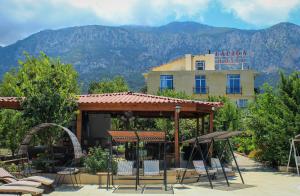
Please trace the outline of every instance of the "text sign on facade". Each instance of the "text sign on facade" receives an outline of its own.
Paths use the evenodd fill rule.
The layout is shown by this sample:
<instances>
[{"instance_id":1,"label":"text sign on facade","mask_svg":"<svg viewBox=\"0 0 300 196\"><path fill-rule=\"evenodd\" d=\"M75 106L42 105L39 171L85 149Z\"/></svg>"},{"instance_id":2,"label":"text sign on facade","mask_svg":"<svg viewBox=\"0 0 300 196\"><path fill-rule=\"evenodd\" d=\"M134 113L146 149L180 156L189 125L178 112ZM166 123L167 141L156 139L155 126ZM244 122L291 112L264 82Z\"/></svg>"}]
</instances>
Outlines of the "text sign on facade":
<instances>
[{"instance_id":1,"label":"text sign on facade","mask_svg":"<svg viewBox=\"0 0 300 196\"><path fill-rule=\"evenodd\" d=\"M215 52L215 64L220 65L218 64L231 65L242 65L246 63L247 63L247 58L248 58L246 50L221 50L223 51L219 51Z\"/></svg>"}]
</instances>

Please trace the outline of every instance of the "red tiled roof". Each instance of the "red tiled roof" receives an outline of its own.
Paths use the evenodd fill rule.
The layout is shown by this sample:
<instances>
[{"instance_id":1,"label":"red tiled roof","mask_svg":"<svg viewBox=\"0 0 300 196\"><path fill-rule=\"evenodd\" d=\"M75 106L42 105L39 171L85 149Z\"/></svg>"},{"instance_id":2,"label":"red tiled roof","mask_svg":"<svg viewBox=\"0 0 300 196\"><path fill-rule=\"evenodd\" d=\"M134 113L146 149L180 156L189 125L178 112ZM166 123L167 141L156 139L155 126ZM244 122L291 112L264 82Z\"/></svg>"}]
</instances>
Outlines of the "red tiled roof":
<instances>
[{"instance_id":1,"label":"red tiled roof","mask_svg":"<svg viewBox=\"0 0 300 196\"><path fill-rule=\"evenodd\" d=\"M0 97L0 108L15 109L20 109L20 105L19 98L15 97Z\"/></svg>"},{"instance_id":2,"label":"red tiled roof","mask_svg":"<svg viewBox=\"0 0 300 196\"><path fill-rule=\"evenodd\" d=\"M147 94L128 92L122 92L120 93L95 94L81 95L79 97L78 103L131 103L142 103L161 104L165 103L182 104L180 103L186 104L190 103L193 104L197 104L217 107L222 106L222 103L218 102L212 102L198 101L182 99L166 97L162 96L158 96Z\"/></svg>"},{"instance_id":3,"label":"red tiled roof","mask_svg":"<svg viewBox=\"0 0 300 196\"><path fill-rule=\"evenodd\" d=\"M140 141L155 142L161 142L165 141L165 132L159 131L108 131L109 135L113 138L114 141L119 142L134 142L138 141L138 138Z\"/></svg>"},{"instance_id":4,"label":"red tiled roof","mask_svg":"<svg viewBox=\"0 0 300 196\"><path fill-rule=\"evenodd\" d=\"M0 97L0 102L13 102L18 103L19 101L20 100L16 97Z\"/></svg>"},{"instance_id":5,"label":"red tiled roof","mask_svg":"<svg viewBox=\"0 0 300 196\"><path fill-rule=\"evenodd\" d=\"M214 107L221 107L223 103L219 102L211 102L190 100L158 96L146 94L129 92L122 92L120 93L92 94L78 96L78 104L80 110L91 110L95 111L99 110L104 111L150 111L174 111L177 105L181 106L181 111L191 111L195 112L204 111L212 111ZM20 104L19 98L13 97L0 97L0 108L21 109Z\"/></svg>"}]
</instances>

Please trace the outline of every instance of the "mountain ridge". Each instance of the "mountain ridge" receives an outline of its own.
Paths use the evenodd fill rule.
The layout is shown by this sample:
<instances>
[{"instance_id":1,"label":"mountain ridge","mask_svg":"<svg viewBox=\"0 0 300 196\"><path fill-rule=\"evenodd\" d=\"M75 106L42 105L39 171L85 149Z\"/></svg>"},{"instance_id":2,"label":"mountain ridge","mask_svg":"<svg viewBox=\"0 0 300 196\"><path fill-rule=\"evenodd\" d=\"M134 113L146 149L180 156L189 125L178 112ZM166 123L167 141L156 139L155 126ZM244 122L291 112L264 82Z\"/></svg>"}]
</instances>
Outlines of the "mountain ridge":
<instances>
[{"instance_id":1,"label":"mountain ridge","mask_svg":"<svg viewBox=\"0 0 300 196\"><path fill-rule=\"evenodd\" d=\"M193 54L207 53L208 50L215 51L219 51L223 49L233 50L242 49L249 51L250 63L252 68L261 73L257 82L257 86L266 81L273 83L270 79L274 78L278 69L283 69L287 71L300 70L300 26L292 23L280 23L264 29L247 30L225 27L215 27L194 22L173 22L159 27L130 25L116 26L93 25L69 27L53 30L43 30L13 44L4 47L0 47L0 77L7 71L17 65L17 60L24 58L22 53L26 50L29 54L37 55L42 51L52 57L60 57L63 62L68 63L72 63L78 72L85 89L88 84L91 80L99 80L102 78L110 78L115 75L123 75L128 81L131 87L135 90L141 88L144 84L142 73L147 72L149 68L169 61L188 53Z\"/></svg>"}]
</instances>

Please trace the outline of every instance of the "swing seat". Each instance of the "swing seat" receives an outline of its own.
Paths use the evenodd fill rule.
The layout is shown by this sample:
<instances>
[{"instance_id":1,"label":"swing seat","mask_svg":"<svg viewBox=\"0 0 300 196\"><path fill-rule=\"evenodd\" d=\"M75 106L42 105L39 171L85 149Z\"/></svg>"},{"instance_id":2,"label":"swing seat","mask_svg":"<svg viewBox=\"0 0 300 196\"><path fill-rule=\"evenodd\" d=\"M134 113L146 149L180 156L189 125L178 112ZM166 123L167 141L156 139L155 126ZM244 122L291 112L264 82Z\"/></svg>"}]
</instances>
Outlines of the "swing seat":
<instances>
[{"instance_id":1,"label":"swing seat","mask_svg":"<svg viewBox=\"0 0 300 196\"><path fill-rule=\"evenodd\" d=\"M159 164L159 160L144 160L144 175L147 176L158 176L160 175Z\"/></svg>"},{"instance_id":2,"label":"swing seat","mask_svg":"<svg viewBox=\"0 0 300 196\"><path fill-rule=\"evenodd\" d=\"M133 168L134 162L132 161L118 161L117 168L117 175L120 176L132 176L134 175L134 171Z\"/></svg>"},{"instance_id":3,"label":"swing seat","mask_svg":"<svg viewBox=\"0 0 300 196\"><path fill-rule=\"evenodd\" d=\"M194 167L196 171L199 175L205 175L207 174L206 171L204 163L202 160L194 160L193 163ZM211 175L215 175L217 172L217 170L215 169L208 169L208 174Z\"/></svg>"},{"instance_id":4,"label":"swing seat","mask_svg":"<svg viewBox=\"0 0 300 196\"><path fill-rule=\"evenodd\" d=\"M217 170L218 174L219 173L223 172L222 169L221 163L219 159L217 158L211 158L211 164L212 168ZM227 173L232 172L232 169L227 167L224 167L225 172Z\"/></svg>"},{"instance_id":5,"label":"swing seat","mask_svg":"<svg viewBox=\"0 0 300 196\"><path fill-rule=\"evenodd\" d=\"M297 162L299 165L300 163L300 156L296 156ZM300 168L300 165L299 166Z\"/></svg>"}]
</instances>

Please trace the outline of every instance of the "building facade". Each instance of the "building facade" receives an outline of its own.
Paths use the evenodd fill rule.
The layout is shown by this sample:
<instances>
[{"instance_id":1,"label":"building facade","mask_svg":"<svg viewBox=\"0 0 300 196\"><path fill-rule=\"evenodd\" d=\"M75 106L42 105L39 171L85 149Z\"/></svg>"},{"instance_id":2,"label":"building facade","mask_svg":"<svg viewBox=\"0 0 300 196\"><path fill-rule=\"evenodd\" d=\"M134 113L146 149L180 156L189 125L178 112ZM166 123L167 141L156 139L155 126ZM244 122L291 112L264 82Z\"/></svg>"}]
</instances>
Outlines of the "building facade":
<instances>
[{"instance_id":1,"label":"building facade","mask_svg":"<svg viewBox=\"0 0 300 196\"><path fill-rule=\"evenodd\" d=\"M165 64L152 68L152 70L144 75L147 83L147 93L151 94L155 94L159 91L166 89L173 89L179 92L185 92L186 94L194 96L195 98L206 99L210 96L225 96L237 103L238 107L243 107L247 106L248 102L255 98L254 85L254 81L257 74L254 70L249 69L249 67L245 68L241 63L219 63L220 58L216 58L216 54L195 55L187 54L185 56Z\"/></svg>"}]
</instances>

